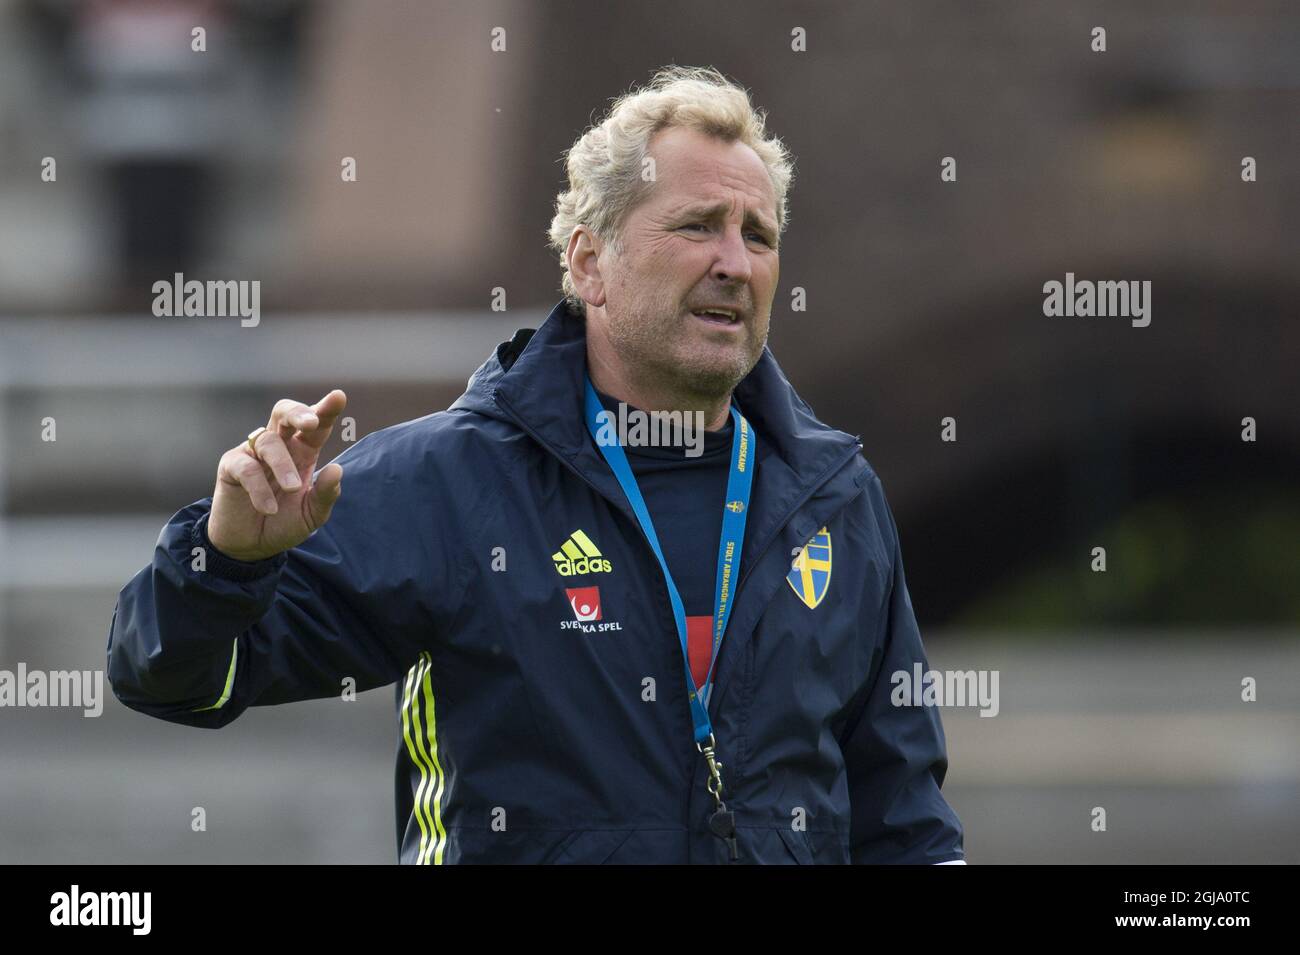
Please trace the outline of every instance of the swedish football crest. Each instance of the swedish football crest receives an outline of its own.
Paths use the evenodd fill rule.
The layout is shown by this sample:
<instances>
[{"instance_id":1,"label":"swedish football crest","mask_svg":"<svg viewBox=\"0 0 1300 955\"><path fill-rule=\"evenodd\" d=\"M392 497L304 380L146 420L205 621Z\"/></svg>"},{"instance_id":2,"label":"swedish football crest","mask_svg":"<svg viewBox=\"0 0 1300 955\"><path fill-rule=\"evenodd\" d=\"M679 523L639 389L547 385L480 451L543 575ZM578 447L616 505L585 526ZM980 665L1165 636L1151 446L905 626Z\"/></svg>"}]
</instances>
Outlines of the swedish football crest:
<instances>
[{"instance_id":1,"label":"swedish football crest","mask_svg":"<svg viewBox=\"0 0 1300 955\"><path fill-rule=\"evenodd\" d=\"M810 609L816 608L827 592L832 568L832 549L831 538L827 528L823 527L805 546L793 561L787 580L793 590Z\"/></svg>"}]
</instances>

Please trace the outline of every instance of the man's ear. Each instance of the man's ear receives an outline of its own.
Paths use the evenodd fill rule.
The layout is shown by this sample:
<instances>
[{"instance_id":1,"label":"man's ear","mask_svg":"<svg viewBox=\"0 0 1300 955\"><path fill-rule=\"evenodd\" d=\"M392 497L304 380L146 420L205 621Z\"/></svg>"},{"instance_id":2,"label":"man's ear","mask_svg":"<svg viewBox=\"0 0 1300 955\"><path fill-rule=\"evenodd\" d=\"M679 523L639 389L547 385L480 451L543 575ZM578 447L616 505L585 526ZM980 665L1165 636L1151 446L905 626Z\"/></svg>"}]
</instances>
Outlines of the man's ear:
<instances>
[{"instance_id":1,"label":"man's ear","mask_svg":"<svg viewBox=\"0 0 1300 955\"><path fill-rule=\"evenodd\" d=\"M600 255L607 247L586 225L578 225L572 234L565 254L571 279L578 294L588 306L601 307L605 302L605 285L598 260Z\"/></svg>"}]
</instances>

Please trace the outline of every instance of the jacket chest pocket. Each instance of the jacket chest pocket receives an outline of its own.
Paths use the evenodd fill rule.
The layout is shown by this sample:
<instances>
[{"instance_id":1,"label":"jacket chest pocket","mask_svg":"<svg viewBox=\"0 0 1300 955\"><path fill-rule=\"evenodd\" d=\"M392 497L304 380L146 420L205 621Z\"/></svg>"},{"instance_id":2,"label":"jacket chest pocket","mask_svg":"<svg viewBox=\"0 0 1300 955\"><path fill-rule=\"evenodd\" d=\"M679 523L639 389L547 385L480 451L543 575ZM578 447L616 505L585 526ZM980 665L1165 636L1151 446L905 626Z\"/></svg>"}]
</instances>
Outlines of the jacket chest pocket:
<instances>
[{"instance_id":1,"label":"jacket chest pocket","mask_svg":"<svg viewBox=\"0 0 1300 955\"><path fill-rule=\"evenodd\" d=\"M821 701L829 705L846 703L867 677L873 650L878 641L887 578L879 560L862 547L851 521L837 520L819 530L806 545L785 551L785 574L773 591L753 633L747 670L753 695L761 702L770 694L784 691L806 707Z\"/></svg>"}]
</instances>

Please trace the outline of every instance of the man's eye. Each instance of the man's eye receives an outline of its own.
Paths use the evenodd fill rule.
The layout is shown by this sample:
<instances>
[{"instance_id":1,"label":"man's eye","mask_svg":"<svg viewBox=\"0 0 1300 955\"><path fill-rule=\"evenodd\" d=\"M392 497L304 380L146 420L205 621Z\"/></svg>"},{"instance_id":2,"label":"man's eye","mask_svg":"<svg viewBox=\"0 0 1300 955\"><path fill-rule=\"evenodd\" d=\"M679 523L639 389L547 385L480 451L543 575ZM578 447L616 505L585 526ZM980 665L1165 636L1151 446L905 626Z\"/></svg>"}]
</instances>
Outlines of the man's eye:
<instances>
[{"instance_id":1,"label":"man's eye","mask_svg":"<svg viewBox=\"0 0 1300 955\"><path fill-rule=\"evenodd\" d=\"M771 245L770 241L763 233L751 232L746 235L761 242L766 245ZM697 222L695 223L687 223L680 227L683 229L709 229L708 224Z\"/></svg>"}]
</instances>

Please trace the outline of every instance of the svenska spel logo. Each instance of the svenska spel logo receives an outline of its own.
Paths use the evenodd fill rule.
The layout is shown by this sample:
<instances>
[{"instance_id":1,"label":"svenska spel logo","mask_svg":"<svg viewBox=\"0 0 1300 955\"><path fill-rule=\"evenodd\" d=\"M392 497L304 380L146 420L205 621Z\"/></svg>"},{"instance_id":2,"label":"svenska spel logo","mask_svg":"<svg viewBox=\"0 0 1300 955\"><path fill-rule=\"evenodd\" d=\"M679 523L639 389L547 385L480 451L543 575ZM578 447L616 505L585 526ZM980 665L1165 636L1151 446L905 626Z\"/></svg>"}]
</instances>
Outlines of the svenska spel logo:
<instances>
[{"instance_id":1,"label":"svenska spel logo","mask_svg":"<svg viewBox=\"0 0 1300 955\"><path fill-rule=\"evenodd\" d=\"M599 588L593 587L565 589L576 621L581 622L601 621L602 617Z\"/></svg>"},{"instance_id":2,"label":"svenska spel logo","mask_svg":"<svg viewBox=\"0 0 1300 955\"><path fill-rule=\"evenodd\" d=\"M576 632L586 635L622 631L621 621L606 619L599 588L595 586L577 588L566 588L565 593L569 603L571 618L561 620L559 627L561 631Z\"/></svg>"}]
</instances>

